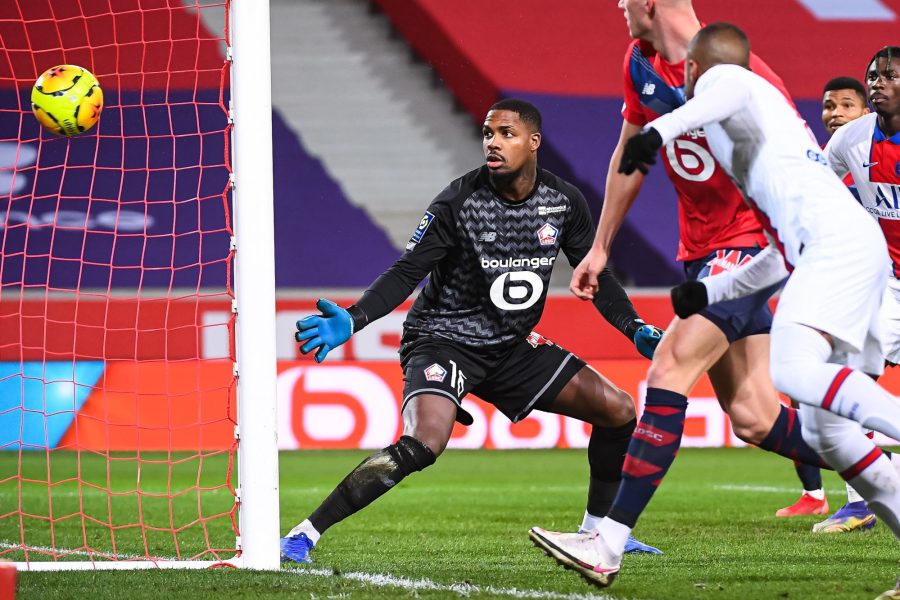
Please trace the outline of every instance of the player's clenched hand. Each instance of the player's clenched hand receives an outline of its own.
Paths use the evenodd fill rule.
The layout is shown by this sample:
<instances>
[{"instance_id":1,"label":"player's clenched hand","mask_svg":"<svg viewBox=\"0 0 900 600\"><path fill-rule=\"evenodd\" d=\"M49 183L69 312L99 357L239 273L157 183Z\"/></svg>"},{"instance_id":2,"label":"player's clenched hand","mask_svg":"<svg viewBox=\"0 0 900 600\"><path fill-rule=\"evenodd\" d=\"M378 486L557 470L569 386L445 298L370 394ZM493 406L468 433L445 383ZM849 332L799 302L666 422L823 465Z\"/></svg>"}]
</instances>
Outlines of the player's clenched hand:
<instances>
[{"instance_id":1,"label":"player's clenched hand","mask_svg":"<svg viewBox=\"0 0 900 600\"><path fill-rule=\"evenodd\" d=\"M606 254L607 253L591 249L575 269L570 282L570 290L574 295L583 300L592 300L599 288L598 279L599 275L606 265L608 258Z\"/></svg>"},{"instance_id":2,"label":"player's clenched hand","mask_svg":"<svg viewBox=\"0 0 900 600\"><path fill-rule=\"evenodd\" d=\"M677 316L684 319L699 312L708 306L709 302L708 293L705 285L699 281L692 280L684 282L671 290L671 297L674 310Z\"/></svg>"},{"instance_id":3,"label":"player's clenched hand","mask_svg":"<svg viewBox=\"0 0 900 600\"><path fill-rule=\"evenodd\" d=\"M659 133L652 127L630 138L626 143L624 147L621 160L617 172L630 176L636 169L646 175L649 169L649 165L656 164L656 155L662 145L662 139Z\"/></svg>"},{"instance_id":4,"label":"player's clenched hand","mask_svg":"<svg viewBox=\"0 0 900 600\"><path fill-rule=\"evenodd\" d=\"M308 316L296 322L297 332L295 336L296 341L303 343L300 349L303 354L307 354L313 350L318 349L315 355L315 360L320 363L325 360L328 352L346 342L351 336L353 332L353 319L347 311L328 299L319 299L316 304L317 308L322 314Z\"/></svg>"}]
</instances>

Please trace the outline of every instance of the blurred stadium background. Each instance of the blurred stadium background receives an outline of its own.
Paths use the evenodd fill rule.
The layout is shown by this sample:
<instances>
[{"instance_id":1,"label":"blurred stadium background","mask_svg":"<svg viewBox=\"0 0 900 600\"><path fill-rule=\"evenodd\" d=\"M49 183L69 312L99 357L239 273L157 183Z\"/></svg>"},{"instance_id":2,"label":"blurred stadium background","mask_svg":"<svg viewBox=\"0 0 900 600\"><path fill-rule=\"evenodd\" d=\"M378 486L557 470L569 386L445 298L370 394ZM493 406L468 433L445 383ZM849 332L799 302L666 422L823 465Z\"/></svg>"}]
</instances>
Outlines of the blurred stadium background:
<instances>
[{"instance_id":1,"label":"blurred stadium background","mask_svg":"<svg viewBox=\"0 0 900 600\"><path fill-rule=\"evenodd\" d=\"M520 1L488 10L479 0L272 0L273 121L279 398L282 448L374 447L390 441L401 427L396 403L402 377L395 358L405 306L364 331L320 366L299 355L291 336L295 319L311 311L315 298L326 295L348 304L398 256L430 200L451 180L482 162L478 126L488 105L502 97L523 97L543 111L545 128L540 164L579 185L599 215L606 167L619 132L624 49L629 41L622 13L613 0ZM8 360L6 386L20 387L18 360L35 360L48 348L58 358L91 356L89 335L77 339L83 351L54 347L60 338L70 342L80 328L106 325L105 357L159 357L169 360L215 360L229 357L230 316L224 283L227 265L227 215L221 214L224 117L218 103L225 7L216 2L130 0L121 8L125 16L116 22L116 42L90 44L62 29L45 39L34 34L55 18L74 23L110 13L104 3L85 1L61 16L55 2L40 1L24 12L8 10L1 16L11 75L0 78L0 195L5 215L3 281L8 300L0 305L7 327L0 328L0 359ZM899 0L761 0L754 3L695 0L702 21L730 20L747 29L754 50L780 74L820 141L826 139L820 116L821 88L836 75L862 76L867 59L890 38L900 12ZM645 319L664 327L672 315L664 290L682 276L674 257L678 234L675 195L661 168L650 175L615 244L612 260ZM37 125L22 116L17 101L28 69L44 70L69 44L66 60L93 66L109 96L99 131L64 145L47 143L39 159ZM587 307L566 293L570 267L559 261L541 333L586 358L639 400L645 365L627 342ZM453 434L459 447L584 446L583 427L538 415L513 428L490 408L471 400L485 418ZM738 445L704 382L692 398L687 445ZM70 290L76 280L80 287L108 289L91 315L70 296L57 294L22 302L9 296L17 286ZM163 52L150 52L143 59L113 50L167 41L153 30L193 31L201 42L189 53L176 42L168 65ZM164 310L141 301L133 289L179 289L219 287L217 293L192 293L188 303L167 298ZM109 249L109 222L119 214L118 227L143 229L146 214L149 238L118 236L115 252ZM213 448L229 443L231 427L226 417L203 439ZM51 447L71 433L74 413L54 419ZM79 400L81 413L101 414L109 408L96 395ZM84 229L51 227L56 212ZM76 377L88 390L101 376L88 370ZM80 187L92 192L74 191L63 207L54 193ZM124 174L94 167L120 163L125 152ZM697 166L690 152L678 157L687 170ZM109 265L88 258L97 247ZM195 93L178 92L180 77ZM57 308L66 318L46 319ZM152 103L165 97L174 107ZM189 235L176 233L189 222ZM127 324L139 312L141 323Z\"/></svg>"},{"instance_id":2,"label":"blurred stadium background","mask_svg":"<svg viewBox=\"0 0 900 600\"><path fill-rule=\"evenodd\" d=\"M10 459L0 463L0 503L18 497L18 507L0 511L1 556L18 559L22 470L13 455L25 449L64 450L131 453L199 451L198 460L234 449L234 424L229 267L227 116L223 107L224 5L217 1L165 0L78 1L16 0L0 4L0 211L0 447ZM271 0L279 438L281 449L375 448L391 443L400 431L399 398L402 380L396 356L406 305L361 332L320 366L299 354L292 337L295 322L323 295L346 305L397 258L431 199L451 180L481 163L479 124L489 104L503 97L523 97L540 107L545 121L540 164L580 186L599 216L606 167L619 134L623 59L629 37L615 0L524 0L489 5L480 0ZM819 115L822 86L832 76L862 76L870 55L894 38L900 13L900 0L757 0L753 2L693 1L703 21L731 20L747 30L754 50L779 74L820 141L826 141ZM648 179L617 240L611 259L645 320L664 327L672 317L666 289L682 277L674 257L678 234L675 195L661 168ZM593 309L568 295L569 266L559 262L540 332L583 357L641 402L647 364ZM96 132L69 141L48 139L29 115L26 97L35 74L63 60L92 69L104 87L108 105ZM454 430L451 448L538 448L587 446L587 427L555 416L537 414L514 426L488 405L469 399L475 425ZM740 446L704 380L691 396L685 446ZM45 500L54 480L33 479ZM892 372L885 379L888 388L900 393L900 377ZM215 554L208 539L188 555ZM213 479L210 490L228 490L230 480ZM163 414L154 413L155 402L174 397ZM678 158L688 171L698 165L687 153ZM228 520L227 501L214 515Z\"/></svg>"}]
</instances>

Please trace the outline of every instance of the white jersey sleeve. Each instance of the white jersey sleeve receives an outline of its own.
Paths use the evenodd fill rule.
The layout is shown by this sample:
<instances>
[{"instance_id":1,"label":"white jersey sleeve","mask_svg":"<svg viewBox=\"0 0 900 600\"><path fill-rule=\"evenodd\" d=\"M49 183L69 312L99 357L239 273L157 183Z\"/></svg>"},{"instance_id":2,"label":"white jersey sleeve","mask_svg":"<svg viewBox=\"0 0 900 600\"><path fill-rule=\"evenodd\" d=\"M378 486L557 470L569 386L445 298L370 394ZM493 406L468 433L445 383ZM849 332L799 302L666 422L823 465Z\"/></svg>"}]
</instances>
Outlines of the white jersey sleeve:
<instances>
[{"instance_id":1,"label":"white jersey sleeve","mask_svg":"<svg viewBox=\"0 0 900 600\"><path fill-rule=\"evenodd\" d=\"M850 172L850 168L847 155L847 129L841 126L833 135L824 149L824 153L829 165L838 177L842 179Z\"/></svg>"},{"instance_id":2,"label":"white jersey sleeve","mask_svg":"<svg viewBox=\"0 0 900 600\"><path fill-rule=\"evenodd\" d=\"M733 70L714 67L709 70L697 81L694 96L690 101L677 109L650 122L647 127L656 129L665 144L685 133L725 119L741 110L750 97L750 92L745 79L734 76Z\"/></svg>"},{"instance_id":3,"label":"white jersey sleeve","mask_svg":"<svg viewBox=\"0 0 900 600\"><path fill-rule=\"evenodd\" d=\"M735 269L700 279L706 288L710 304L740 298L771 286L787 278L789 274L781 254L774 244L770 244L749 261Z\"/></svg>"}]
</instances>

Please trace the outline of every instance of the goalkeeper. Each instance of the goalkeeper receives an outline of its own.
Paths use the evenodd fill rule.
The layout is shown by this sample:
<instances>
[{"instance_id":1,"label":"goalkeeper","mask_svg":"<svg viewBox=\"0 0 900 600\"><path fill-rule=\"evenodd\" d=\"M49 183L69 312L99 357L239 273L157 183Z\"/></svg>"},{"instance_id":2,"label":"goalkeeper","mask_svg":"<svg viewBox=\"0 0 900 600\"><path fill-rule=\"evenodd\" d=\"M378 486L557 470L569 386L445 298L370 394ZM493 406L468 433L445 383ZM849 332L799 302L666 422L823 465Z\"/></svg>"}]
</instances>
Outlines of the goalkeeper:
<instances>
[{"instance_id":1,"label":"goalkeeper","mask_svg":"<svg viewBox=\"0 0 900 600\"><path fill-rule=\"evenodd\" d=\"M609 510L619 485L624 457L636 423L633 399L573 354L531 330L541 318L554 261L561 250L572 265L578 265L591 246L595 232L586 202L579 189L537 165L537 152L541 142L541 115L534 105L518 100L503 100L490 107L483 125L484 165L452 182L430 205L398 261L379 277L355 304L345 309L324 298L316 304L321 313L298 321L296 337L304 354L314 352L318 363L355 332L398 307L427 275L431 277L407 315L399 354L405 382L402 406L403 434L396 443L370 455L345 478L315 511L280 540L284 559L310 563L309 552L328 528L371 503L406 477L431 465L445 449L456 421L469 426L473 417L462 408L462 400L470 392L495 406L514 423L536 409L579 419L593 426L588 448L590 475L587 506L581 529L590 531ZM641 354L650 359L663 331L642 321L614 275L604 268L594 304L605 319L631 340ZM630 540L631 551L658 552L655 548Z\"/></svg>"}]
</instances>

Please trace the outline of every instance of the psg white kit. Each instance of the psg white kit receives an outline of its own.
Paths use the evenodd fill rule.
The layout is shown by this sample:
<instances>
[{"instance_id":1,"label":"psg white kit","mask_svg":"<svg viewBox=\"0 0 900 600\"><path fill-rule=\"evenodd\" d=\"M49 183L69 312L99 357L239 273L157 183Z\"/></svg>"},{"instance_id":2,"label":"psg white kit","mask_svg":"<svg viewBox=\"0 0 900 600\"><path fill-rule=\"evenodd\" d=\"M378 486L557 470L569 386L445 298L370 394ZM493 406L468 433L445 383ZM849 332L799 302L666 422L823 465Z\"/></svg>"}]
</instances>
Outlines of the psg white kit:
<instances>
[{"instance_id":1,"label":"psg white kit","mask_svg":"<svg viewBox=\"0 0 900 600\"><path fill-rule=\"evenodd\" d=\"M881 228L887 241L891 263L891 274L884 297L881 312L884 345L887 360L894 363L900 362L900 271L900 134L888 139L877 126L877 114L871 113L844 125L837 131L825 149L830 165L841 178L849 172L853 177L861 204L877 222Z\"/></svg>"},{"instance_id":2,"label":"psg white kit","mask_svg":"<svg viewBox=\"0 0 900 600\"><path fill-rule=\"evenodd\" d=\"M791 273L774 318L773 330L781 323L796 323L829 333L835 340L835 352L846 353L845 364L875 374L882 373L884 356L879 325L879 312L888 274L888 256L884 235L831 168L805 123L779 90L763 79L738 65L717 65L698 78L694 100L648 124L659 132L665 144L687 130L703 128L713 155L726 170L751 204L773 243L748 264L726 276L705 278L710 303L744 295L745 291L775 284Z\"/></svg>"}]
</instances>

